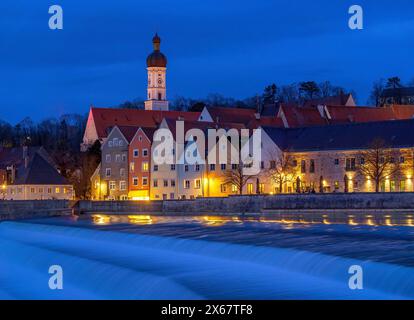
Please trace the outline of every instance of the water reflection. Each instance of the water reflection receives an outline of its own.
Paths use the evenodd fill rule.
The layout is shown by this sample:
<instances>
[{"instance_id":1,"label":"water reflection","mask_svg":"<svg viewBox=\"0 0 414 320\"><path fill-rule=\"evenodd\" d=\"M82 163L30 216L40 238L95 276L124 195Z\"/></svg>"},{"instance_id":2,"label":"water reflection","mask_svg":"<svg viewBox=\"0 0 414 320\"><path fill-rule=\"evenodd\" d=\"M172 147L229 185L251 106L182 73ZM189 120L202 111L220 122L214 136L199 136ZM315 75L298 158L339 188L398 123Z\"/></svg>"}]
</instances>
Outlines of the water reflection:
<instances>
[{"instance_id":1,"label":"water reflection","mask_svg":"<svg viewBox=\"0 0 414 320\"><path fill-rule=\"evenodd\" d=\"M141 214L133 215L118 215L92 214L92 223L96 225L124 224L145 225L168 223L197 223L209 227L219 227L228 224L240 224L249 222L274 224L279 224L283 227L288 229L293 227L298 224L302 225L319 224L329 225L334 224L346 224L352 226L387 226L391 227L400 226L405 226L414 227L413 214L407 214L388 215L378 214L354 214L350 215L326 214L319 215L317 214L292 214L274 217L270 216L265 217L251 216L210 216L206 215L200 216L169 216L145 215Z\"/></svg>"}]
</instances>

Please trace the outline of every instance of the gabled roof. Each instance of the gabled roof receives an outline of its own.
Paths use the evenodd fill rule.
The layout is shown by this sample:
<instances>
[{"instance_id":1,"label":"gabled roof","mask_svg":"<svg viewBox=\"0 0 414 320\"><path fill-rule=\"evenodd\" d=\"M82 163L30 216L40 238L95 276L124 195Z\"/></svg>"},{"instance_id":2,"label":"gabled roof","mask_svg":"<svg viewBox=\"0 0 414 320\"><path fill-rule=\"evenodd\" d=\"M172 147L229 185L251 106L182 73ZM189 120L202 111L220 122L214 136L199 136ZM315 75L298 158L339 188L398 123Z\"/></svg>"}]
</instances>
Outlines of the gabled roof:
<instances>
[{"instance_id":1,"label":"gabled roof","mask_svg":"<svg viewBox=\"0 0 414 320\"><path fill-rule=\"evenodd\" d=\"M17 147L15 148L2 148L0 151L0 168L6 169L9 166L14 165L16 169L16 179L14 184L33 184L66 185L70 184L57 170L53 161L49 155L43 147L27 147L27 168L25 165L25 161L23 157L23 147Z\"/></svg>"},{"instance_id":2,"label":"gabled roof","mask_svg":"<svg viewBox=\"0 0 414 320\"><path fill-rule=\"evenodd\" d=\"M69 185L70 183L52 166L38 153L35 153L29 164L26 169L23 163L18 167L16 180L14 184L21 185Z\"/></svg>"},{"instance_id":3,"label":"gabled roof","mask_svg":"<svg viewBox=\"0 0 414 320\"><path fill-rule=\"evenodd\" d=\"M326 97L324 98L320 98L308 100L305 101L304 106L305 107L314 107L320 105L329 105L348 106L354 107L355 105L352 95L353 94L338 94L340 95Z\"/></svg>"},{"instance_id":4,"label":"gabled roof","mask_svg":"<svg viewBox=\"0 0 414 320\"><path fill-rule=\"evenodd\" d=\"M377 138L384 140L387 146L395 148L405 148L414 147L414 135L410 134L414 129L414 120L402 120L400 121L372 122L349 124L288 129L269 127L263 127L263 129L281 150L296 152L314 151L335 150L358 150L365 149Z\"/></svg>"},{"instance_id":5,"label":"gabled roof","mask_svg":"<svg viewBox=\"0 0 414 320\"><path fill-rule=\"evenodd\" d=\"M318 109L316 108L297 107L292 105L286 106L282 103L280 112L281 111L285 117L289 128L299 127L314 126L323 125L328 123L321 115Z\"/></svg>"},{"instance_id":6,"label":"gabled roof","mask_svg":"<svg viewBox=\"0 0 414 320\"><path fill-rule=\"evenodd\" d=\"M163 118L168 118L175 119L182 118L188 120L197 120L200 113L198 112L171 111L149 110L127 109L103 108L98 108L92 107L90 110L94 122L98 137L101 139L106 138L110 130L108 130L116 125L121 126L151 127L155 127L161 122Z\"/></svg>"},{"instance_id":7,"label":"gabled roof","mask_svg":"<svg viewBox=\"0 0 414 320\"><path fill-rule=\"evenodd\" d=\"M251 120L255 118L256 109L240 108L218 107L206 107L210 115L214 122L223 123L242 123L247 124Z\"/></svg>"}]
</instances>

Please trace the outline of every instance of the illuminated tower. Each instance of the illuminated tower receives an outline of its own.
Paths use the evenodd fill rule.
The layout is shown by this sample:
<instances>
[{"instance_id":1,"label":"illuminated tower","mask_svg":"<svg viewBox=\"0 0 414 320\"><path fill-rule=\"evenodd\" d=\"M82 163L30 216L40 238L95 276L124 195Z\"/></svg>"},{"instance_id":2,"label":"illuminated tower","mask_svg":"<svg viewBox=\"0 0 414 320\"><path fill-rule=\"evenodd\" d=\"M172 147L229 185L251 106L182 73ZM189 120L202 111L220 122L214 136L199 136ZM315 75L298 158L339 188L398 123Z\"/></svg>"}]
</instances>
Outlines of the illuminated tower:
<instances>
[{"instance_id":1,"label":"illuminated tower","mask_svg":"<svg viewBox=\"0 0 414 320\"><path fill-rule=\"evenodd\" d=\"M161 39L156 33L153 39L153 52L148 56L146 61L147 63L148 83L147 88L147 99L145 102L145 110L168 110L168 102L166 98L166 71L167 59L164 54L160 52L160 45Z\"/></svg>"}]
</instances>

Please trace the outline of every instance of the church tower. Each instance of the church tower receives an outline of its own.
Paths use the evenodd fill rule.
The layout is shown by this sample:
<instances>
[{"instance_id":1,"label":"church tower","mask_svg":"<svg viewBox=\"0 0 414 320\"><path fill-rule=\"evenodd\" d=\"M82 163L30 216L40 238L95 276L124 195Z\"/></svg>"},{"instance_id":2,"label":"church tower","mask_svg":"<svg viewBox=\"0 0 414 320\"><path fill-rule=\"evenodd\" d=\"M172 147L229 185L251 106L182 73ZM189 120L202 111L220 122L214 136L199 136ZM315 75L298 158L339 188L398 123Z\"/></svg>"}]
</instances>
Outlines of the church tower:
<instances>
[{"instance_id":1,"label":"church tower","mask_svg":"<svg viewBox=\"0 0 414 320\"><path fill-rule=\"evenodd\" d=\"M148 83L147 88L147 99L145 102L145 110L161 110L168 111L168 102L166 98L166 71L167 59L164 54L160 52L160 45L161 39L156 33L152 40L153 44L153 52L148 56L146 61L147 63Z\"/></svg>"}]
</instances>

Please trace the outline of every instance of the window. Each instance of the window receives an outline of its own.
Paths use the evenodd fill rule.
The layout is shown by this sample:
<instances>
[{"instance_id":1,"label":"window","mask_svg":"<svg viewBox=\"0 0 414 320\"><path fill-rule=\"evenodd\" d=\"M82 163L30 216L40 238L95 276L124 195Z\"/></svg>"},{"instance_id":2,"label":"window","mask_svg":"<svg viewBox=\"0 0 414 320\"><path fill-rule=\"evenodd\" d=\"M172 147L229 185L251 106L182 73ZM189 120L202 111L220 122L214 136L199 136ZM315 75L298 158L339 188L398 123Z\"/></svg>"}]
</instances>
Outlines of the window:
<instances>
[{"instance_id":1,"label":"window","mask_svg":"<svg viewBox=\"0 0 414 320\"><path fill-rule=\"evenodd\" d=\"M158 187L158 180L157 179L153 179L153 187L156 187L154 188Z\"/></svg>"},{"instance_id":2,"label":"window","mask_svg":"<svg viewBox=\"0 0 414 320\"><path fill-rule=\"evenodd\" d=\"M405 181L403 180L401 180L399 186L399 190L400 192L404 192L406 191L405 188Z\"/></svg>"},{"instance_id":3,"label":"window","mask_svg":"<svg viewBox=\"0 0 414 320\"><path fill-rule=\"evenodd\" d=\"M400 163L404 163L405 161L405 160L404 156L400 156L399 161Z\"/></svg>"},{"instance_id":4,"label":"window","mask_svg":"<svg viewBox=\"0 0 414 320\"><path fill-rule=\"evenodd\" d=\"M135 164L136 163L132 162L130 164L130 171L131 173L135 171Z\"/></svg>"},{"instance_id":5,"label":"window","mask_svg":"<svg viewBox=\"0 0 414 320\"><path fill-rule=\"evenodd\" d=\"M110 177L111 175L111 168L106 168L106 177Z\"/></svg>"},{"instance_id":6,"label":"window","mask_svg":"<svg viewBox=\"0 0 414 320\"><path fill-rule=\"evenodd\" d=\"M133 184L134 186L138 186L138 177L133 177Z\"/></svg>"},{"instance_id":7,"label":"window","mask_svg":"<svg viewBox=\"0 0 414 320\"><path fill-rule=\"evenodd\" d=\"M108 143L109 147L113 147L113 141L110 140Z\"/></svg>"},{"instance_id":8,"label":"window","mask_svg":"<svg viewBox=\"0 0 414 320\"><path fill-rule=\"evenodd\" d=\"M362 157L360 159L360 165L364 165L365 163L365 159L366 158Z\"/></svg>"},{"instance_id":9,"label":"window","mask_svg":"<svg viewBox=\"0 0 414 320\"><path fill-rule=\"evenodd\" d=\"M120 181L119 183L119 187L121 191L125 191L126 189L126 181Z\"/></svg>"},{"instance_id":10,"label":"window","mask_svg":"<svg viewBox=\"0 0 414 320\"><path fill-rule=\"evenodd\" d=\"M355 158L347 158L346 161L346 171L355 171Z\"/></svg>"},{"instance_id":11,"label":"window","mask_svg":"<svg viewBox=\"0 0 414 320\"><path fill-rule=\"evenodd\" d=\"M271 160L269 163L270 169L275 169L276 167L276 161L275 160Z\"/></svg>"},{"instance_id":12,"label":"window","mask_svg":"<svg viewBox=\"0 0 414 320\"><path fill-rule=\"evenodd\" d=\"M297 159L293 160L293 167L297 167L297 160L295 160Z\"/></svg>"},{"instance_id":13,"label":"window","mask_svg":"<svg viewBox=\"0 0 414 320\"><path fill-rule=\"evenodd\" d=\"M163 182L164 187L168 187L168 180L164 179Z\"/></svg>"},{"instance_id":14,"label":"window","mask_svg":"<svg viewBox=\"0 0 414 320\"><path fill-rule=\"evenodd\" d=\"M200 171L200 166L201 165L197 164L195 166L195 171L198 171L196 172Z\"/></svg>"},{"instance_id":15,"label":"window","mask_svg":"<svg viewBox=\"0 0 414 320\"><path fill-rule=\"evenodd\" d=\"M43 193L43 188L39 188L38 191L38 193ZM18 191L19 193L19 190Z\"/></svg>"},{"instance_id":16,"label":"window","mask_svg":"<svg viewBox=\"0 0 414 320\"><path fill-rule=\"evenodd\" d=\"M334 184L334 189L337 190L339 189L339 181L335 181Z\"/></svg>"},{"instance_id":17,"label":"window","mask_svg":"<svg viewBox=\"0 0 414 320\"><path fill-rule=\"evenodd\" d=\"M175 180L173 179L171 179L170 183L171 187L175 187L176 183L175 185Z\"/></svg>"},{"instance_id":18,"label":"window","mask_svg":"<svg viewBox=\"0 0 414 320\"><path fill-rule=\"evenodd\" d=\"M139 157L139 150L138 149L134 149L133 152L133 157L135 158Z\"/></svg>"},{"instance_id":19,"label":"window","mask_svg":"<svg viewBox=\"0 0 414 320\"><path fill-rule=\"evenodd\" d=\"M154 165L153 167L153 171L158 171L158 165Z\"/></svg>"},{"instance_id":20,"label":"window","mask_svg":"<svg viewBox=\"0 0 414 320\"><path fill-rule=\"evenodd\" d=\"M335 160L334 158L334 163L335 165L339 165L339 160L337 157Z\"/></svg>"},{"instance_id":21,"label":"window","mask_svg":"<svg viewBox=\"0 0 414 320\"><path fill-rule=\"evenodd\" d=\"M238 168L238 164L232 164L232 170L236 170Z\"/></svg>"},{"instance_id":22,"label":"window","mask_svg":"<svg viewBox=\"0 0 414 320\"><path fill-rule=\"evenodd\" d=\"M31 187L33 188L30 188L30 192L33 193L35 193L35 188Z\"/></svg>"},{"instance_id":23,"label":"window","mask_svg":"<svg viewBox=\"0 0 414 320\"><path fill-rule=\"evenodd\" d=\"M115 162L121 162L121 155L120 154L116 154L115 158Z\"/></svg>"},{"instance_id":24,"label":"window","mask_svg":"<svg viewBox=\"0 0 414 320\"><path fill-rule=\"evenodd\" d=\"M222 184L221 183L220 188L221 193L226 193L226 184Z\"/></svg>"},{"instance_id":25,"label":"window","mask_svg":"<svg viewBox=\"0 0 414 320\"><path fill-rule=\"evenodd\" d=\"M315 171L315 162L312 158L310 161L310 166L309 171L310 173L314 173Z\"/></svg>"},{"instance_id":26,"label":"window","mask_svg":"<svg viewBox=\"0 0 414 320\"><path fill-rule=\"evenodd\" d=\"M142 136L140 134L138 137L139 142L140 141L142 141Z\"/></svg>"},{"instance_id":27,"label":"window","mask_svg":"<svg viewBox=\"0 0 414 320\"><path fill-rule=\"evenodd\" d=\"M171 164L170 169L172 170L170 171L175 171L176 169L176 168L175 164Z\"/></svg>"},{"instance_id":28,"label":"window","mask_svg":"<svg viewBox=\"0 0 414 320\"><path fill-rule=\"evenodd\" d=\"M148 184L148 178L147 177L143 177L142 180L142 184L143 186L147 186Z\"/></svg>"},{"instance_id":29,"label":"window","mask_svg":"<svg viewBox=\"0 0 414 320\"><path fill-rule=\"evenodd\" d=\"M196 179L195 182L195 189L200 189L201 187L201 180L200 179Z\"/></svg>"},{"instance_id":30,"label":"window","mask_svg":"<svg viewBox=\"0 0 414 320\"><path fill-rule=\"evenodd\" d=\"M109 190L115 190L116 189L116 185L115 181L110 181L109 184Z\"/></svg>"},{"instance_id":31,"label":"window","mask_svg":"<svg viewBox=\"0 0 414 320\"><path fill-rule=\"evenodd\" d=\"M215 164L210 164L210 171L215 171Z\"/></svg>"},{"instance_id":32,"label":"window","mask_svg":"<svg viewBox=\"0 0 414 320\"><path fill-rule=\"evenodd\" d=\"M259 186L259 193L261 194L265 193L265 187L264 183L260 183Z\"/></svg>"},{"instance_id":33,"label":"window","mask_svg":"<svg viewBox=\"0 0 414 320\"><path fill-rule=\"evenodd\" d=\"M148 149L143 149L142 152L143 157L149 156L148 155Z\"/></svg>"},{"instance_id":34,"label":"window","mask_svg":"<svg viewBox=\"0 0 414 320\"><path fill-rule=\"evenodd\" d=\"M231 189L232 193L236 193L238 191L238 187L234 184L232 184Z\"/></svg>"},{"instance_id":35,"label":"window","mask_svg":"<svg viewBox=\"0 0 414 320\"><path fill-rule=\"evenodd\" d=\"M189 171L189 166L187 165L184 166L184 171L187 172Z\"/></svg>"},{"instance_id":36,"label":"window","mask_svg":"<svg viewBox=\"0 0 414 320\"><path fill-rule=\"evenodd\" d=\"M395 192L396 190L395 189L396 185L395 181L390 181L390 192Z\"/></svg>"},{"instance_id":37,"label":"window","mask_svg":"<svg viewBox=\"0 0 414 320\"><path fill-rule=\"evenodd\" d=\"M122 147L123 145L123 141L121 139L119 142L119 146Z\"/></svg>"},{"instance_id":38,"label":"window","mask_svg":"<svg viewBox=\"0 0 414 320\"><path fill-rule=\"evenodd\" d=\"M144 172L148 172L148 167L149 169L148 162L142 162L142 171Z\"/></svg>"},{"instance_id":39,"label":"window","mask_svg":"<svg viewBox=\"0 0 414 320\"><path fill-rule=\"evenodd\" d=\"M125 177L125 169L124 168L120 168L120 177Z\"/></svg>"},{"instance_id":40,"label":"window","mask_svg":"<svg viewBox=\"0 0 414 320\"><path fill-rule=\"evenodd\" d=\"M253 192L253 183L248 183L247 186L247 192L248 194L252 194Z\"/></svg>"},{"instance_id":41,"label":"window","mask_svg":"<svg viewBox=\"0 0 414 320\"><path fill-rule=\"evenodd\" d=\"M221 169L222 171L226 170L226 164L221 164Z\"/></svg>"},{"instance_id":42,"label":"window","mask_svg":"<svg viewBox=\"0 0 414 320\"><path fill-rule=\"evenodd\" d=\"M105 158L107 163L110 163L111 161L111 155L110 154L106 154L106 157Z\"/></svg>"},{"instance_id":43,"label":"window","mask_svg":"<svg viewBox=\"0 0 414 320\"><path fill-rule=\"evenodd\" d=\"M381 192L385 192L386 188L385 181L382 181L380 184L380 190Z\"/></svg>"},{"instance_id":44,"label":"window","mask_svg":"<svg viewBox=\"0 0 414 320\"><path fill-rule=\"evenodd\" d=\"M184 187L185 189L189 189L190 187L190 181L188 180L184 180Z\"/></svg>"},{"instance_id":45,"label":"window","mask_svg":"<svg viewBox=\"0 0 414 320\"><path fill-rule=\"evenodd\" d=\"M158 100L162 100L162 96L161 93L158 93Z\"/></svg>"},{"instance_id":46,"label":"window","mask_svg":"<svg viewBox=\"0 0 414 320\"><path fill-rule=\"evenodd\" d=\"M175 198L175 194L174 193L170 193L170 199L174 199Z\"/></svg>"},{"instance_id":47,"label":"window","mask_svg":"<svg viewBox=\"0 0 414 320\"><path fill-rule=\"evenodd\" d=\"M47 191L49 195L50 194L52 193L52 188L49 187Z\"/></svg>"},{"instance_id":48,"label":"window","mask_svg":"<svg viewBox=\"0 0 414 320\"><path fill-rule=\"evenodd\" d=\"M127 160L127 156L124 152L124 154L122 154L122 162L126 162Z\"/></svg>"},{"instance_id":49,"label":"window","mask_svg":"<svg viewBox=\"0 0 414 320\"><path fill-rule=\"evenodd\" d=\"M301 160L301 173L306 173L306 162L305 160Z\"/></svg>"},{"instance_id":50,"label":"window","mask_svg":"<svg viewBox=\"0 0 414 320\"><path fill-rule=\"evenodd\" d=\"M113 146L116 147L118 146L118 138L114 138L113 141Z\"/></svg>"},{"instance_id":51,"label":"window","mask_svg":"<svg viewBox=\"0 0 414 320\"><path fill-rule=\"evenodd\" d=\"M261 169L264 169L264 161L261 161L260 166Z\"/></svg>"}]
</instances>

